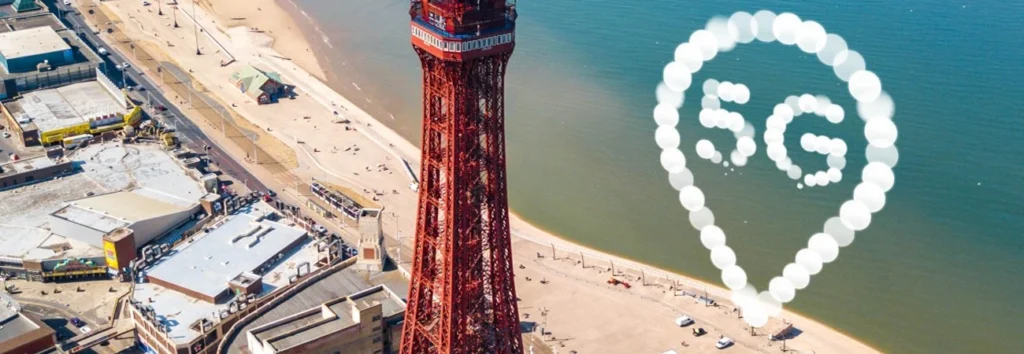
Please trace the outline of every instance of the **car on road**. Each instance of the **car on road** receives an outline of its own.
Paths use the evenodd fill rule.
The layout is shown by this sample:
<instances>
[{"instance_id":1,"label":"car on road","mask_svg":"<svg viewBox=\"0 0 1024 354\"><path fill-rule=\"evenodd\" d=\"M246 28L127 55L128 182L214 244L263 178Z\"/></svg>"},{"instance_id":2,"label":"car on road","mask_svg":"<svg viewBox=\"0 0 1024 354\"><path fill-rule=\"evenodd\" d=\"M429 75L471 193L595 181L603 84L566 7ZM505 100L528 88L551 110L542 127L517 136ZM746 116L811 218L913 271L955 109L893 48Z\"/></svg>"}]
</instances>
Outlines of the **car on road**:
<instances>
[{"instance_id":1,"label":"car on road","mask_svg":"<svg viewBox=\"0 0 1024 354\"><path fill-rule=\"evenodd\" d=\"M694 320L688 316L683 315L683 316L678 317L675 321L676 325L680 327L682 327L690 325L694 323Z\"/></svg>"},{"instance_id":2,"label":"car on road","mask_svg":"<svg viewBox=\"0 0 1024 354\"><path fill-rule=\"evenodd\" d=\"M716 348L719 349L724 349L734 344L733 340L727 337L723 336L716 342Z\"/></svg>"},{"instance_id":3,"label":"car on road","mask_svg":"<svg viewBox=\"0 0 1024 354\"><path fill-rule=\"evenodd\" d=\"M5 132L1 135L5 138L10 138L11 136L11 134L7 132Z\"/></svg>"},{"instance_id":4,"label":"car on road","mask_svg":"<svg viewBox=\"0 0 1024 354\"><path fill-rule=\"evenodd\" d=\"M322 225L316 225L314 228L317 233L322 234L326 234L328 230Z\"/></svg>"},{"instance_id":5,"label":"car on road","mask_svg":"<svg viewBox=\"0 0 1024 354\"><path fill-rule=\"evenodd\" d=\"M71 1L69 0L63 0L63 4L67 6L70 6L71 5Z\"/></svg>"},{"instance_id":6,"label":"car on road","mask_svg":"<svg viewBox=\"0 0 1024 354\"><path fill-rule=\"evenodd\" d=\"M124 62L120 67L124 69L127 69L131 67L131 64L127 62Z\"/></svg>"},{"instance_id":7,"label":"car on road","mask_svg":"<svg viewBox=\"0 0 1024 354\"><path fill-rule=\"evenodd\" d=\"M70 321L73 325L80 328L85 326L87 324L79 318L77 317L73 317L75 318L71 318Z\"/></svg>"},{"instance_id":8,"label":"car on road","mask_svg":"<svg viewBox=\"0 0 1024 354\"><path fill-rule=\"evenodd\" d=\"M108 53L108 52L105 48L101 47L100 46L97 50L97 52L101 55L107 55Z\"/></svg>"},{"instance_id":9,"label":"car on road","mask_svg":"<svg viewBox=\"0 0 1024 354\"><path fill-rule=\"evenodd\" d=\"M82 333L87 333L91 332L91 328L87 326L84 326L80 328L80 329Z\"/></svg>"}]
</instances>

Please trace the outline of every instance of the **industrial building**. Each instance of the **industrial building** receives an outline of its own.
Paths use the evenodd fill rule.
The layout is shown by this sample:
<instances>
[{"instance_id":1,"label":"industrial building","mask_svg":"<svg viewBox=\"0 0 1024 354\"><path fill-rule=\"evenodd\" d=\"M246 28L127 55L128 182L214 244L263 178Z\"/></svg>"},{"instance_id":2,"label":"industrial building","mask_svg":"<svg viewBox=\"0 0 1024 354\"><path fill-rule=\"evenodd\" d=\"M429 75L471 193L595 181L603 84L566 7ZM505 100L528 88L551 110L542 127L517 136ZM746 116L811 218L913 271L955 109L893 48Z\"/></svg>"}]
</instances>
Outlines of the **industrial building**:
<instances>
[{"instance_id":1,"label":"industrial building","mask_svg":"<svg viewBox=\"0 0 1024 354\"><path fill-rule=\"evenodd\" d=\"M149 352L164 353L180 353L196 346L205 347L204 340L212 328L277 289L288 285L300 275L309 274L318 254L304 230L279 221L272 207L262 201L243 206L231 215L221 216L202 227L202 231L185 240L135 271L136 286L133 295L132 315L138 330L138 340Z\"/></svg>"},{"instance_id":2,"label":"industrial building","mask_svg":"<svg viewBox=\"0 0 1024 354\"><path fill-rule=\"evenodd\" d=\"M43 157L18 161L12 165L29 164L32 168L4 168L12 174L0 173L0 179L11 177L22 183L33 173L37 173L31 187L0 189L0 259L0 271L10 276L37 281L116 275L135 258L137 249L161 237L171 237L195 221L203 204L209 197L204 187L197 182L198 170L190 173L182 166L184 162L168 153L160 144L129 144L114 141L95 143L80 147L61 158L46 162ZM72 167L70 174L61 167L51 172L49 165Z\"/></svg>"},{"instance_id":3,"label":"industrial building","mask_svg":"<svg viewBox=\"0 0 1024 354\"><path fill-rule=\"evenodd\" d=\"M123 92L104 75L97 70L95 74L97 80L77 83L56 88L28 92L13 100L3 103L2 113L7 124L15 135L25 146L61 144L65 143L65 139L88 134L93 135L138 123L142 117L141 108L132 105Z\"/></svg>"},{"instance_id":4,"label":"industrial building","mask_svg":"<svg viewBox=\"0 0 1024 354\"><path fill-rule=\"evenodd\" d=\"M400 341L401 323L405 308L405 302L383 284L351 295L326 302L320 305L270 323L253 328L246 332L246 339L250 353L256 354L274 354L325 353L336 352L356 354L375 354L388 353L392 343L396 344Z\"/></svg>"},{"instance_id":5,"label":"industrial building","mask_svg":"<svg viewBox=\"0 0 1024 354\"><path fill-rule=\"evenodd\" d=\"M92 80L97 69L105 69L103 60L85 44L74 31L69 30L52 14L39 4L29 0L22 0L4 5L0 0L0 37L4 38L0 49L0 99L7 99L32 90L65 85L76 82Z\"/></svg>"},{"instance_id":6,"label":"industrial building","mask_svg":"<svg viewBox=\"0 0 1024 354\"><path fill-rule=\"evenodd\" d=\"M49 65L56 66L74 63L74 57L71 47L50 27L37 27L13 32L0 33L0 64L7 73L19 73L40 70L40 65Z\"/></svg>"},{"instance_id":7,"label":"industrial building","mask_svg":"<svg viewBox=\"0 0 1024 354\"><path fill-rule=\"evenodd\" d=\"M0 164L0 190L15 188L24 185L44 181L60 176L72 173L74 169L72 161L65 159L54 160L47 156L39 156L22 160L12 161L5 164Z\"/></svg>"},{"instance_id":8,"label":"industrial building","mask_svg":"<svg viewBox=\"0 0 1024 354\"><path fill-rule=\"evenodd\" d=\"M0 291L0 354L32 354L44 352L53 348L57 341L55 331L44 323L22 312L22 306L5 292Z\"/></svg>"},{"instance_id":9,"label":"industrial building","mask_svg":"<svg viewBox=\"0 0 1024 354\"><path fill-rule=\"evenodd\" d=\"M278 73L265 71L258 69L250 65L245 65L231 75L230 81L234 86L254 100L259 104L266 104L275 102L281 97L287 94L290 89L290 87L282 82L280 75Z\"/></svg>"}]
</instances>

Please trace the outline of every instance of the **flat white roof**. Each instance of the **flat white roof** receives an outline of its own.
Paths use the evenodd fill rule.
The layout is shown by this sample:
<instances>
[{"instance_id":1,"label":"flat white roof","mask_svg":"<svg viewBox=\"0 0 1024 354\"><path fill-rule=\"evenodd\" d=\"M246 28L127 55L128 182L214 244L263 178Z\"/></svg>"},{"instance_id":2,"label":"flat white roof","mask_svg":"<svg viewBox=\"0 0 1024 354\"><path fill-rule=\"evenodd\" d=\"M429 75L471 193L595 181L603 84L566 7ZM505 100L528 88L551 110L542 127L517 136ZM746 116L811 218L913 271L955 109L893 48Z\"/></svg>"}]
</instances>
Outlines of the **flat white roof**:
<instances>
[{"instance_id":1,"label":"flat white roof","mask_svg":"<svg viewBox=\"0 0 1024 354\"><path fill-rule=\"evenodd\" d=\"M49 26L31 28L10 32L0 33L0 53L9 60L40 54L66 50L71 50L70 46Z\"/></svg>"},{"instance_id":2,"label":"flat white roof","mask_svg":"<svg viewBox=\"0 0 1024 354\"><path fill-rule=\"evenodd\" d=\"M97 81L88 81L50 89L27 92L23 94L22 98L12 103L8 103L10 110L16 121L29 120L42 132L55 130L87 122L92 118L99 118L127 112L117 100L124 100L124 97L115 97Z\"/></svg>"},{"instance_id":3,"label":"flat white roof","mask_svg":"<svg viewBox=\"0 0 1024 354\"><path fill-rule=\"evenodd\" d=\"M227 306L209 303L196 299L175 291L150 283L135 283L133 297L145 305L152 306L160 322L170 328L168 335L175 344L186 344L199 335L193 331L187 328L201 318L206 318L219 321L219 318L213 317L212 313L218 313Z\"/></svg>"},{"instance_id":4,"label":"flat white roof","mask_svg":"<svg viewBox=\"0 0 1024 354\"><path fill-rule=\"evenodd\" d=\"M52 160L45 156L38 157L22 160L9 162L0 166L0 175L6 174L19 173L46 168L56 165Z\"/></svg>"},{"instance_id":5,"label":"flat white roof","mask_svg":"<svg viewBox=\"0 0 1024 354\"><path fill-rule=\"evenodd\" d=\"M199 183L189 175L173 156L157 144L132 144L126 145L109 143L88 146L77 149L72 154L73 159L83 161L81 167L87 171L93 181L112 191L129 189L134 186L133 193L181 207L190 207L196 205L207 193Z\"/></svg>"},{"instance_id":6,"label":"flat white roof","mask_svg":"<svg viewBox=\"0 0 1024 354\"><path fill-rule=\"evenodd\" d=\"M254 213L241 214L232 215L212 226L214 228L205 234L197 235L195 240L175 249L176 253L165 258L148 271L147 275L210 297L215 297L228 289L228 282L243 272L252 272L272 258L289 251L285 248L306 236L305 230L266 220L257 222Z\"/></svg>"},{"instance_id":7,"label":"flat white roof","mask_svg":"<svg viewBox=\"0 0 1024 354\"><path fill-rule=\"evenodd\" d=\"M103 189L91 182L87 174L79 173L57 179L11 189L0 191L0 257L15 261L22 259L39 259L75 257L102 255L102 250L81 242L54 235L48 230L49 214L61 208L66 200L81 198L86 192L103 193ZM57 245L70 247L52 247Z\"/></svg>"}]
</instances>

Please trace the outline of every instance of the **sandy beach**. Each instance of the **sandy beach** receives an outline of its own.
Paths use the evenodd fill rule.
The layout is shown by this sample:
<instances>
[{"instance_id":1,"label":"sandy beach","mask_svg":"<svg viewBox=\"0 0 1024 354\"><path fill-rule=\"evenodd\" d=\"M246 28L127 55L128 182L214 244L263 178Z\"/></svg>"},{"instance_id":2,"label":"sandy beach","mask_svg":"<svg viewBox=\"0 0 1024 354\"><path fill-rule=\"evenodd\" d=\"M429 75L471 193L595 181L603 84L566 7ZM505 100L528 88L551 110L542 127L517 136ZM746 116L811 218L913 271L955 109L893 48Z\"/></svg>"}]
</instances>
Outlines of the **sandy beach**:
<instances>
[{"instance_id":1,"label":"sandy beach","mask_svg":"<svg viewBox=\"0 0 1024 354\"><path fill-rule=\"evenodd\" d=\"M193 15L190 2L182 2L177 10L164 2L162 17L154 6L144 6L137 1L115 0L108 1L78 0L74 2L93 25L106 26L104 22L84 13L95 5L134 41L147 53L135 53L135 67L160 84L164 81L155 69L161 61L183 68L205 91L261 132L257 144L273 158L294 155L296 167L266 161L246 164L251 171L300 205L306 193L302 185L312 179L326 180L361 192L385 206L385 227L389 252L400 255L400 267L409 268L417 194L410 190L403 159L418 173L419 149L323 83L324 71L298 23L276 0L249 0L242 7L237 0L203 0ZM724 288L574 244L527 223L513 214L513 248L522 320L535 322L550 334L530 336L538 352L623 353L660 353L672 349L682 353L712 351L718 336L725 335L737 341L731 352L778 352L783 343L769 341L765 329L750 330L734 311ZM788 350L803 353L873 353L878 351L821 323L786 310L780 318L772 319L772 326L786 320L800 331L785 343ZM227 81L231 73L246 64L279 73L287 84L296 86L297 98L259 106ZM250 155L221 131L220 122L205 118L204 112L186 110L195 121L240 161ZM678 328L672 321L685 313L710 333L695 339L688 328ZM720 306L699 305L691 295L706 293L717 300ZM631 288L606 283L612 277L631 284ZM352 121L346 124L336 124L334 112ZM174 15L180 27L173 27ZM196 55L196 45L203 55Z\"/></svg>"}]
</instances>

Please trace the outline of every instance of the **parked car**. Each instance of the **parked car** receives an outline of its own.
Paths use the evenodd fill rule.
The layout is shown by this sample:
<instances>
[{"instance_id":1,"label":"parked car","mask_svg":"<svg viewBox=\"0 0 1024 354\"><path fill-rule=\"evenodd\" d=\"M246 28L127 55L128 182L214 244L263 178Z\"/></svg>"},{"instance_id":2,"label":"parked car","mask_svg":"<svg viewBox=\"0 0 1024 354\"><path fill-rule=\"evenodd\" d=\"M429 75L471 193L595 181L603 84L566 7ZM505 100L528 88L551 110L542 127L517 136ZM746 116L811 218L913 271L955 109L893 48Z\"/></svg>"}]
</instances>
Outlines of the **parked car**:
<instances>
[{"instance_id":1,"label":"parked car","mask_svg":"<svg viewBox=\"0 0 1024 354\"><path fill-rule=\"evenodd\" d=\"M689 317L684 315L685 316L678 317L675 321L676 325L680 327L682 327L690 325L694 323L693 319Z\"/></svg>"},{"instance_id":2,"label":"parked car","mask_svg":"<svg viewBox=\"0 0 1024 354\"><path fill-rule=\"evenodd\" d=\"M77 317L75 317L70 319L71 323L75 326L80 328L85 326L87 324L79 318Z\"/></svg>"},{"instance_id":3,"label":"parked car","mask_svg":"<svg viewBox=\"0 0 1024 354\"><path fill-rule=\"evenodd\" d=\"M320 234L325 234L329 231L322 225L316 225L314 228L316 232L317 232Z\"/></svg>"},{"instance_id":4,"label":"parked car","mask_svg":"<svg viewBox=\"0 0 1024 354\"><path fill-rule=\"evenodd\" d=\"M720 349L724 349L732 345L734 341L727 337L723 336L716 342L716 348Z\"/></svg>"},{"instance_id":5,"label":"parked car","mask_svg":"<svg viewBox=\"0 0 1024 354\"><path fill-rule=\"evenodd\" d=\"M694 337L699 337L705 334L707 334L707 331L701 327L702 328L697 328L692 330L692 333Z\"/></svg>"},{"instance_id":6,"label":"parked car","mask_svg":"<svg viewBox=\"0 0 1024 354\"><path fill-rule=\"evenodd\" d=\"M97 52L101 55L107 55L108 53L108 52L105 48L101 47L100 46L97 50Z\"/></svg>"}]
</instances>

